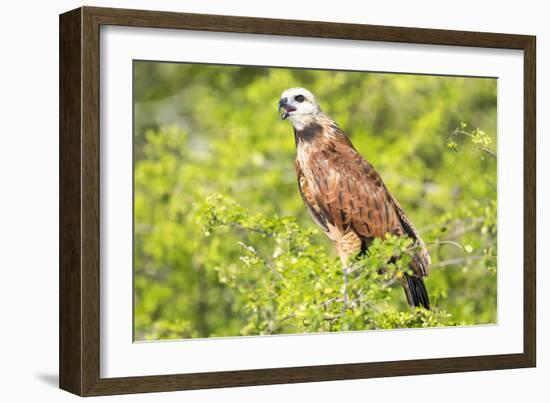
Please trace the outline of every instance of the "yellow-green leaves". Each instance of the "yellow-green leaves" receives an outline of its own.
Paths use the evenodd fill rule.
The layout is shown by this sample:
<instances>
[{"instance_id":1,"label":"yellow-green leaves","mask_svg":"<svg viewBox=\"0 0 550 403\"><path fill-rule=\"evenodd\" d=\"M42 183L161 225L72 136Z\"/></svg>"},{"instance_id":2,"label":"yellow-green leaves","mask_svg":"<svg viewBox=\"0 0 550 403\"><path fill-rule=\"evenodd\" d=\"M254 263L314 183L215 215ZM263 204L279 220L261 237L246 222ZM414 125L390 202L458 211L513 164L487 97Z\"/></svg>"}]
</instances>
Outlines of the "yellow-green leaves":
<instances>
[{"instance_id":1,"label":"yellow-green leaves","mask_svg":"<svg viewBox=\"0 0 550 403\"><path fill-rule=\"evenodd\" d=\"M496 151L496 80L492 79L252 67L136 62L134 88L134 261L135 330L136 340L262 334L438 325L492 323L496 317L496 263L497 247L496 160L485 150ZM349 279L350 308L341 316L342 267L328 238L314 225L299 195L294 168L295 146L290 122L281 120L277 111L278 98L285 88L301 85L313 91L322 107L348 134L359 152L374 165L428 245L434 267L426 282L435 312L409 312L398 278L407 270L409 239L388 238L373 244L368 256L361 256ZM436 243L444 240L454 241L471 249ZM457 129L469 133L448 137L462 120ZM394 254L402 257L387 265L387 258Z\"/></svg>"}]
</instances>

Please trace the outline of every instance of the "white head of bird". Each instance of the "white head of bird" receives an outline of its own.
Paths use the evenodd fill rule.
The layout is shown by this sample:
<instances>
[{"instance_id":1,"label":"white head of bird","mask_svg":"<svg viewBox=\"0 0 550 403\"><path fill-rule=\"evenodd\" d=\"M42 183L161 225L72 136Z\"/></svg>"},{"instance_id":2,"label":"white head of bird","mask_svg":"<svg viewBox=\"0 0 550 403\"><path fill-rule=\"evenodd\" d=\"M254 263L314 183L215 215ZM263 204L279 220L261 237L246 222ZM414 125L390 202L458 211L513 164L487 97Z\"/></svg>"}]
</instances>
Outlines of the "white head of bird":
<instances>
[{"instance_id":1,"label":"white head of bird","mask_svg":"<svg viewBox=\"0 0 550 403\"><path fill-rule=\"evenodd\" d=\"M284 121L286 119L290 120L296 130L300 130L315 120L320 113L321 115L321 109L316 100L314 95L308 90L304 88L290 88L283 92L279 101L279 111L284 110L281 117Z\"/></svg>"}]
</instances>

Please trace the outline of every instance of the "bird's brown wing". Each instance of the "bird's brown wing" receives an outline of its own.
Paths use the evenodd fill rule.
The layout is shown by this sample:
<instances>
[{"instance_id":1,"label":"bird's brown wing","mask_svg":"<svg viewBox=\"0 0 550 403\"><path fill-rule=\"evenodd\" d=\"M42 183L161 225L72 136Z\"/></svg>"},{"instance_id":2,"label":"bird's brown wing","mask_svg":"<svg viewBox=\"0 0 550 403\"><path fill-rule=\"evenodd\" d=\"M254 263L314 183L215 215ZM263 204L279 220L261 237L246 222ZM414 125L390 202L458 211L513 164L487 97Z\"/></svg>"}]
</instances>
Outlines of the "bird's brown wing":
<instances>
[{"instance_id":1,"label":"bird's brown wing","mask_svg":"<svg viewBox=\"0 0 550 403\"><path fill-rule=\"evenodd\" d=\"M395 198L387 191L388 194L391 199L406 234L410 237L415 240L415 246L417 247L418 251L415 256L413 263L414 268L417 275L428 276L429 274L429 267L431 263L431 259L427 248L418 231L412 222L407 216Z\"/></svg>"},{"instance_id":2,"label":"bird's brown wing","mask_svg":"<svg viewBox=\"0 0 550 403\"><path fill-rule=\"evenodd\" d=\"M296 160L295 164L299 190L305 205L308 211L312 217L315 222L326 232L330 231L327 224L327 216L322 213L319 209L317 201L315 195L312 191L312 188L309 183L302 169L298 160Z\"/></svg>"},{"instance_id":3,"label":"bird's brown wing","mask_svg":"<svg viewBox=\"0 0 550 403\"><path fill-rule=\"evenodd\" d=\"M331 146L311 153L308 163L312 178L305 178L311 188L308 202L313 205L313 209L321 215L322 219L344 233L351 229L365 239L371 239L375 237L382 237L387 233L402 235L404 231L391 198L378 174L370 164L366 161L349 145L336 143Z\"/></svg>"},{"instance_id":4,"label":"bird's brown wing","mask_svg":"<svg viewBox=\"0 0 550 403\"><path fill-rule=\"evenodd\" d=\"M418 233L397 202L387 189L375 169L348 143L335 143L311 153L308 162L308 170L300 170L302 178L301 190L303 198L316 222L326 230L332 226L343 236L353 230L362 240L365 249L373 238L382 238L388 233L396 235L410 235L419 247L420 253L411 266L416 275L423 276L428 275L429 255Z\"/></svg>"}]
</instances>

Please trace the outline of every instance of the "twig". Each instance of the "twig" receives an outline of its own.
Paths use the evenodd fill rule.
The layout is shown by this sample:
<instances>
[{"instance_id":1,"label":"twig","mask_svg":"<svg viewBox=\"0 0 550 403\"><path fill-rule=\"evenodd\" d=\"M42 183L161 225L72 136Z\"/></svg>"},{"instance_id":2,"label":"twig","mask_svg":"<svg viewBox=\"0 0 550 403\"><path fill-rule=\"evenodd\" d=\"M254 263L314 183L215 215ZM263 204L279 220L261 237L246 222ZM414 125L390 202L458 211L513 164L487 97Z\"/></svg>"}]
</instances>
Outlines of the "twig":
<instances>
[{"instance_id":1,"label":"twig","mask_svg":"<svg viewBox=\"0 0 550 403\"><path fill-rule=\"evenodd\" d=\"M271 264L271 263L267 261L264 257L260 256L254 248L245 244L242 242L238 242L239 246L240 246L247 251L252 254L263 262L264 264L277 278L282 279L284 278L282 274L277 271Z\"/></svg>"},{"instance_id":2,"label":"twig","mask_svg":"<svg viewBox=\"0 0 550 403\"><path fill-rule=\"evenodd\" d=\"M427 245L451 245L456 247L462 250L464 250L464 246L460 243L455 241L447 240L439 240L437 241L431 242Z\"/></svg>"},{"instance_id":3,"label":"twig","mask_svg":"<svg viewBox=\"0 0 550 403\"><path fill-rule=\"evenodd\" d=\"M456 258L443 261L431 265L431 269L460 264L463 263L467 263L471 261L480 260L481 260L487 257L486 256L478 255L474 256L470 256L462 258Z\"/></svg>"},{"instance_id":4,"label":"twig","mask_svg":"<svg viewBox=\"0 0 550 403\"><path fill-rule=\"evenodd\" d=\"M393 285L398 279L398 278L394 273L390 279L382 283L384 287L389 287Z\"/></svg>"},{"instance_id":5,"label":"twig","mask_svg":"<svg viewBox=\"0 0 550 403\"><path fill-rule=\"evenodd\" d=\"M437 240L439 241L434 241L426 244L427 246L448 245L456 246L458 248L462 250L464 250L464 246L458 242L449 240ZM423 246L419 244L414 244L416 245L411 246L404 251L404 253L412 252L413 251L422 248Z\"/></svg>"},{"instance_id":6,"label":"twig","mask_svg":"<svg viewBox=\"0 0 550 403\"><path fill-rule=\"evenodd\" d=\"M460 219L443 223L439 223L429 224L423 227L418 229L418 233L424 233L433 229L440 227L446 227L450 226L454 227L462 224L466 225L469 224L478 224L484 222L484 217L474 217L470 218ZM474 229L476 226L470 225L467 229ZM450 236L451 238L455 235L459 235L463 233L454 233Z\"/></svg>"},{"instance_id":7,"label":"twig","mask_svg":"<svg viewBox=\"0 0 550 403\"><path fill-rule=\"evenodd\" d=\"M330 298L320 303L322 307L323 306L325 308L329 305L334 302L340 302L344 299L334 297L332 298Z\"/></svg>"},{"instance_id":8,"label":"twig","mask_svg":"<svg viewBox=\"0 0 550 403\"><path fill-rule=\"evenodd\" d=\"M253 232L269 237L269 238L273 237L273 234L266 231L258 227L246 227L241 224L237 223L230 223L229 225L238 230L245 231L243 232L249 231Z\"/></svg>"},{"instance_id":9,"label":"twig","mask_svg":"<svg viewBox=\"0 0 550 403\"><path fill-rule=\"evenodd\" d=\"M493 151L489 149L484 147L480 147L479 149L484 152L496 159L497 159L497 154L493 152Z\"/></svg>"},{"instance_id":10,"label":"twig","mask_svg":"<svg viewBox=\"0 0 550 403\"><path fill-rule=\"evenodd\" d=\"M491 150L485 147L474 144L475 147L491 156L496 159L497 159L497 154ZM470 133L459 129L455 129L451 134L451 136L454 136L460 134L473 138L474 136Z\"/></svg>"}]
</instances>

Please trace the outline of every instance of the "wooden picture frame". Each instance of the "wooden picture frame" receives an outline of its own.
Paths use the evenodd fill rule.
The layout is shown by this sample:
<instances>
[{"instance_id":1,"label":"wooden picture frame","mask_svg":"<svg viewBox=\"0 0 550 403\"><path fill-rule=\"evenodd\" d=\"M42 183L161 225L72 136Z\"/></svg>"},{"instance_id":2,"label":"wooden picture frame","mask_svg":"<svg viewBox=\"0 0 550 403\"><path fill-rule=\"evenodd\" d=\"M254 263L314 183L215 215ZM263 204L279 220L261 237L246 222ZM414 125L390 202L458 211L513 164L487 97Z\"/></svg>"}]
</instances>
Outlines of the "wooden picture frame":
<instances>
[{"instance_id":1,"label":"wooden picture frame","mask_svg":"<svg viewBox=\"0 0 550 403\"><path fill-rule=\"evenodd\" d=\"M536 234L536 152L535 144L536 82L536 48L534 36L320 22L287 20L87 7L82 7L60 15L60 346L60 388L84 396L303 382L518 368L533 367L536 362L536 312L535 308ZM100 225L99 118L100 30L101 25L107 25L309 37L474 47L523 50L524 55L524 226L523 353L498 355L314 366L117 378L100 378L100 286L99 269Z\"/></svg>"}]
</instances>

